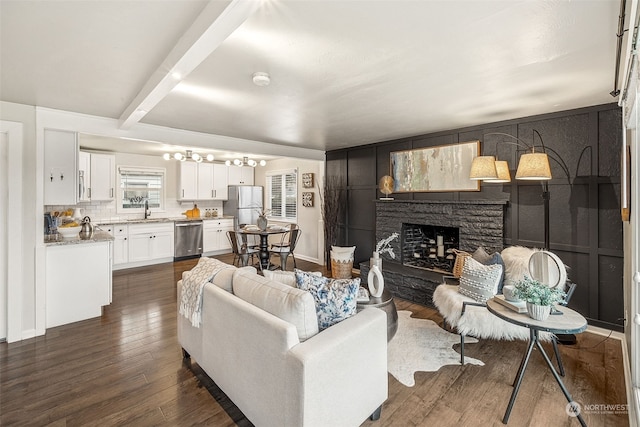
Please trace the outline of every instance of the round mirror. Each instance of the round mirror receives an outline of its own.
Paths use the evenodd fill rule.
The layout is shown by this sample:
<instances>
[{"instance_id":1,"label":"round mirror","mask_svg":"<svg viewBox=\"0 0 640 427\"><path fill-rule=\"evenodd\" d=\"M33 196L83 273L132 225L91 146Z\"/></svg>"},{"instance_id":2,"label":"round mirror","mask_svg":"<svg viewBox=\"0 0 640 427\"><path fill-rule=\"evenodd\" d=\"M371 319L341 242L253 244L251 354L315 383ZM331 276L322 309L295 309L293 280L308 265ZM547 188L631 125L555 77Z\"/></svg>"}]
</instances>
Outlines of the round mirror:
<instances>
[{"instance_id":1,"label":"round mirror","mask_svg":"<svg viewBox=\"0 0 640 427\"><path fill-rule=\"evenodd\" d=\"M563 289L567 279L566 269L563 263L557 255L547 251L538 251L531 255L529 262L529 271L531 278L536 280L553 288L557 286Z\"/></svg>"}]
</instances>

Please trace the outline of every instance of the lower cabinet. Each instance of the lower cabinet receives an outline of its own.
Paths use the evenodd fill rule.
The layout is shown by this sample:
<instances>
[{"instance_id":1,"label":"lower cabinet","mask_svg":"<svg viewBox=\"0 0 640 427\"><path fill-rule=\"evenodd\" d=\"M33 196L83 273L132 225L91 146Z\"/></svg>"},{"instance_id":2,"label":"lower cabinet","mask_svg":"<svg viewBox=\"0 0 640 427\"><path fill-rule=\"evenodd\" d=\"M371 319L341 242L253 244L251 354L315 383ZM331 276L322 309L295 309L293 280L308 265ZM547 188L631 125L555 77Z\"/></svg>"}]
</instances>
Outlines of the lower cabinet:
<instances>
[{"instance_id":1,"label":"lower cabinet","mask_svg":"<svg viewBox=\"0 0 640 427\"><path fill-rule=\"evenodd\" d=\"M114 237L114 241L112 243L113 251L112 256L113 266L117 266L128 262L128 225L124 224L115 224L115 225L104 226L104 230L110 233Z\"/></svg>"},{"instance_id":2,"label":"lower cabinet","mask_svg":"<svg viewBox=\"0 0 640 427\"><path fill-rule=\"evenodd\" d=\"M135 263L151 261L163 262L173 258L174 254L174 224L172 223L150 224L132 224L128 225L128 263Z\"/></svg>"},{"instance_id":3,"label":"lower cabinet","mask_svg":"<svg viewBox=\"0 0 640 427\"><path fill-rule=\"evenodd\" d=\"M102 312L102 306L110 304L112 291L111 242L101 242L52 246L46 248L46 328L49 328L100 316Z\"/></svg>"},{"instance_id":4,"label":"lower cabinet","mask_svg":"<svg viewBox=\"0 0 640 427\"><path fill-rule=\"evenodd\" d=\"M219 220L207 220L203 221L203 250L204 254L215 253L227 253L231 251L231 246L227 237L227 231L233 231L233 219L221 219Z\"/></svg>"}]
</instances>

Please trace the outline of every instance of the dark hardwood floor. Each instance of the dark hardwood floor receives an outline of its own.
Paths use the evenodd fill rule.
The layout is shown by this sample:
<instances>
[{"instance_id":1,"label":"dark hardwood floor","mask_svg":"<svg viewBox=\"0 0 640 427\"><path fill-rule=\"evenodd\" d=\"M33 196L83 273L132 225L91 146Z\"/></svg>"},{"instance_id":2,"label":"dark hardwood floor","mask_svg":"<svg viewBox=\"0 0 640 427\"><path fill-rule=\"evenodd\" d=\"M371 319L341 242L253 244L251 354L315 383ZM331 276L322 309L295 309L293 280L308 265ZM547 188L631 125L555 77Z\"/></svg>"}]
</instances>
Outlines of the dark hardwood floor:
<instances>
[{"instance_id":1,"label":"dark hardwood floor","mask_svg":"<svg viewBox=\"0 0 640 427\"><path fill-rule=\"evenodd\" d=\"M50 329L45 336L10 344L0 343L0 426L150 425L187 426L195 425L246 426L252 425L195 363L188 365L183 362L176 334L176 282L184 271L194 267L196 259L113 272L113 303L105 309L102 317ZM362 426L499 426L512 389L511 384L526 343L486 340L466 346L467 355L483 360L486 366L446 366L435 372L417 372L415 386L409 389L389 375L389 399L384 403L381 420L364 422ZM619 341L587 333L579 334L577 345L560 347L567 373L565 383L576 401L592 409L582 413L589 426L628 426L628 415L605 413L593 405L626 404L621 346ZM575 426L579 423L565 414L566 401L540 356L534 352L508 426ZM440 323L441 319L435 310L396 299L398 310L411 310L415 317L428 318ZM324 271L323 267L299 260L298 268ZM231 257L225 256L218 257L230 263Z\"/></svg>"}]
</instances>

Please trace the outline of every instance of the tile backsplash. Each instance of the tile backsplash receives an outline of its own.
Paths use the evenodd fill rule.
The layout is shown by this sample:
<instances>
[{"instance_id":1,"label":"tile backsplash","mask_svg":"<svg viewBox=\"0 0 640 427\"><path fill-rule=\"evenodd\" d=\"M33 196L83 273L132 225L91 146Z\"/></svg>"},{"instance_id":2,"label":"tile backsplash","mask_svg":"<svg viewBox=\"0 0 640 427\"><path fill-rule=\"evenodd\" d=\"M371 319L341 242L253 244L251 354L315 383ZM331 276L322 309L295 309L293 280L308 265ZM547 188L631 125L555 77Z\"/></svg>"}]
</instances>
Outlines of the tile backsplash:
<instances>
[{"instance_id":1,"label":"tile backsplash","mask_svg":"<svg viewBox=\"0 0 640 427\"><path fill-rule=\"evenodd\" d=\"M143 218L143 212L129 213L123 213L117 212L117 208L115 200L110 202L105 202L81 203L76 206L44 205L44 212L59 211L63 211L68 209L81 208L83 217L89 216L92 222L98 224L102 222ZM193 202L179 202L175 199L166 198L165 201L165 211L159 211L152 210L151 217L167 217L171 218L184 217L182 213L189 209L193 208ZM223 201L197 201L196 203L201 212L201 216L205 216L205 209L217 209L219 215L223 214Z\"/></svg>"}]
</instances>

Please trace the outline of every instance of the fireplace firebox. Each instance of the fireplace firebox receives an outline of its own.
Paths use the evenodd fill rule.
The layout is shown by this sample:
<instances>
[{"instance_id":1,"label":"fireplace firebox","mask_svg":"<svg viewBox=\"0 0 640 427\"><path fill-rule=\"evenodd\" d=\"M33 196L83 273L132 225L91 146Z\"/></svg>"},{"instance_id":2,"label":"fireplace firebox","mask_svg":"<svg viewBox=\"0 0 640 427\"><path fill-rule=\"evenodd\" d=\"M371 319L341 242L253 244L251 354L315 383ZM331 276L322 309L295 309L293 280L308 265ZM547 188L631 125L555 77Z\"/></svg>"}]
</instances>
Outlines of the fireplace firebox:
<instances>
[{"instance_id":1,"label":"fireplace firebox","mask_svg":"<svg viewBox=\"0 0 640 427\"><path fill-rule=\"evenodd\" d=\"M452 271L456 256L453 249L459 249L459 228L455 227L436 226L421 224L403 223L401 229L401 262L405 266L447 273Z\"/></svg>"}]
</instances>

